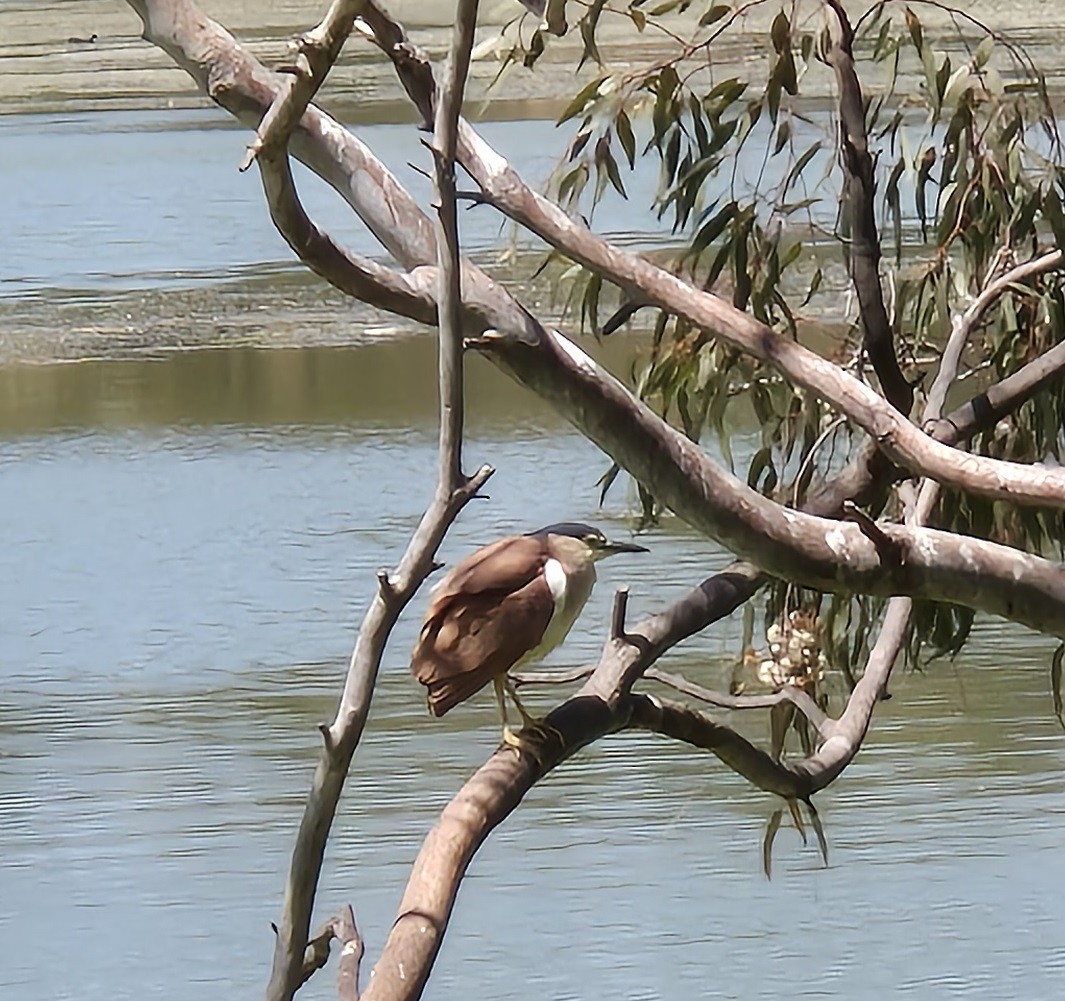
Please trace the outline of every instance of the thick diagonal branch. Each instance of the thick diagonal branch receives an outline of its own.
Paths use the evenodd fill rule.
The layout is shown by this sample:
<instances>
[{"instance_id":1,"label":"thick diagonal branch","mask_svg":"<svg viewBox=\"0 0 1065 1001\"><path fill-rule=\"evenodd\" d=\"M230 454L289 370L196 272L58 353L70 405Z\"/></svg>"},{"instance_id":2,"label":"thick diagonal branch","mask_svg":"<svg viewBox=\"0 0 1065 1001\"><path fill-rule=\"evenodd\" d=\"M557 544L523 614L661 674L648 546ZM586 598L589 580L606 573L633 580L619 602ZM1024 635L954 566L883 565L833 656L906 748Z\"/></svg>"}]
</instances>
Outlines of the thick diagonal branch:
<instances>
[{"instance_id":1,"label":"thick diagonal branch","mask_svg":"<svg viewBox=\"0 0 1065 1001\"><path fill-rule=\"evenodd\" d=\"M695 287L643 257L613 246L526 185L509 164L466 123L461 123L459 159L494 206L562 252L616 284L633 297L682 316L743 351L775 367L786 379L815 393L864 429L895 464L956 489L1024 504L1035 504L1065 509L1065 471L1038 464L1023 464L971 455L963 455L924 433L868 386L844 370L796 342L782 337L764 324L711 293Z\"/></svg>"}]
</instances>

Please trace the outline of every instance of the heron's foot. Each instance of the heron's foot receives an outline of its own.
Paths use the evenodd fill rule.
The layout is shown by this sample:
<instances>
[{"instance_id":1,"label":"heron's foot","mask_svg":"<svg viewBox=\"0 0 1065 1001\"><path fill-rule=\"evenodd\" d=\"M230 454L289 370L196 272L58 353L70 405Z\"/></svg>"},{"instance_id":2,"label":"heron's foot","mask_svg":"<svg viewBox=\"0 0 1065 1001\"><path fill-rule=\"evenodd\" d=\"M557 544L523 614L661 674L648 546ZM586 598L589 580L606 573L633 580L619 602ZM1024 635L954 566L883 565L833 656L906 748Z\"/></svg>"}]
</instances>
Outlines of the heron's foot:
<instances>
[{"instance_id":1,"label":"heron's foot","mask_svg":"<svg viewBox=\"0 0 1065 1001\"><path fill-rule=\"evenodd\" d=\"M523 752L529 754L542 769L545 763L544 749L547 744L552 741L557 741L559 745L563 745L563 737L559 730L531 718L519 731L515 732L508 726L504 726L502 737L504 744L515 749L519 754Z\"/></svg>"}]
</instances>

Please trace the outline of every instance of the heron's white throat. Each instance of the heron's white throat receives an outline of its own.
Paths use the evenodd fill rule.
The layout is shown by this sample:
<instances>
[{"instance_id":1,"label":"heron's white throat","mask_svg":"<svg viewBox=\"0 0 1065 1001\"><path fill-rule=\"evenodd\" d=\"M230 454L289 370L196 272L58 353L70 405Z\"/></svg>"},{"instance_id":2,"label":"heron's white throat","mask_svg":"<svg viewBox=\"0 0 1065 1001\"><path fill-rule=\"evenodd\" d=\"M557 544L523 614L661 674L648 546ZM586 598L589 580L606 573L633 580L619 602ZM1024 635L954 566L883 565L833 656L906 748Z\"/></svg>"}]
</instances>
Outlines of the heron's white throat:
<instances>
[{"instance_id":1,"label":"heron's white throat","mask_svg":"<svg viewBox=\"0 0 1065 1001\"><path fill-rule=\"evenodd\" d=\"M561 563L553 558L549 558L545 564L544 570L547 583L554 602L555 609L554 614L558 614L564 606L568 582L566 573Z\"/></svg>"}]
</instances>

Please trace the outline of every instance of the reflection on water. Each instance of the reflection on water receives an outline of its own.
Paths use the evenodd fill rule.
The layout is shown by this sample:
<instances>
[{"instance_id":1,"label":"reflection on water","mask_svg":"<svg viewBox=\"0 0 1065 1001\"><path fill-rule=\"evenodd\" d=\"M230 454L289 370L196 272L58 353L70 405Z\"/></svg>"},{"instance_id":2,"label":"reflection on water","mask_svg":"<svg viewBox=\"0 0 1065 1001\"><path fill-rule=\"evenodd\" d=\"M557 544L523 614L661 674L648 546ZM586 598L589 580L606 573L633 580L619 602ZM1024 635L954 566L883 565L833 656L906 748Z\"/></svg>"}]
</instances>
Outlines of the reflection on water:
<instances>
[{"instance_id":1,"label":"reflection on water","mask_svg":"<svg viewBox=\"0 0 1065 1001\"><path fill-rule=\"evenodd\" d=\"M187 998L258 997L265 975L288 854L316 750L315 724L331 715L354 631L378 567L394 561L429 495L434 467L431 344L415 339L375 348L282 353L204 352L151 361L5 370L1 384L0 432L0 677L0 841L4 996L119 999L178 993ZM791 830L779 835L774 881L760 875L760 836L773 804L709 757L644 735L623 735L598 743L536 788L473 862L428 997L507 998L530 991L554 998L823 997L1054 997L1065 973L1062 896L1047 875L1060 867L1065 742L1049 711L1046 642L987 621L964 660L898 679L861 757L842 781L819 799L833 853L827 871ZM498 732L489 695L433 722L405 666L424 595L399 624L330 847L318 916L352 901L374 957L382 944L420 838L451 794L492 748ZM489 501L470 506L443 547L447 561L492 537L561 518L583 518L625 535L623 491L599 510L595 482L604 462L592 447L476 365L468 462L496 464ZM568 666L594 658L603 639L613 586L631 584L633 615L659 606L726 561L725 554L671 522L647 538L652 554L606 564L587 613L551 663ZM672 654L667 664L709 684L725 685L739 626L727 621ZM310 999L334 996L329 970L304 991ZM730 720L761 738L764 720ZM400 372L415 392L390 395ZM48 958L59 931L64 961Z\"/></svg>"},{"instance_id":2,"label":"reflection on water","mask_svg":"<svg viewBox=\"0 0 1065 1001\"><path fill-rule=\"evenodd\" d=\"M0 367L0 435L23 435L62 428L90 431L102 428L148 427L177 424L270 425L280 434L284 425L328 427L356 422L361 426L388 429L414 427L431 432L437 419L436 341L427 337L411 337L403 339L379 339L356 350L349 348L255 350L238 348L197 351L170 358L138 358L121 362L92 361L71 365L37 365ZM470 422L475 431L503 424L509 432L522 423L533 422L538 429L563 426L561 420L531 394L519 389L482 358L468 357ZM619 335L600 345L586 345L603 363L622 371L634 352L633 342Z\"/></svg>"}]
</instances>

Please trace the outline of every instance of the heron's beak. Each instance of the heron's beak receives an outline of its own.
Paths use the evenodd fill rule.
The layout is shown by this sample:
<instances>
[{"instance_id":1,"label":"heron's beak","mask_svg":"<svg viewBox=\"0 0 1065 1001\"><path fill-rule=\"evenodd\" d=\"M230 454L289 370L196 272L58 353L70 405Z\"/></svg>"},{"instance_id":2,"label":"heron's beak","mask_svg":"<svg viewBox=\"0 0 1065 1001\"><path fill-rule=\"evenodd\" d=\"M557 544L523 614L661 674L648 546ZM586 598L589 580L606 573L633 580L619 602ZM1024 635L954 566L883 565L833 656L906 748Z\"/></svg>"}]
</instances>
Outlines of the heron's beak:
<instances>
[{"instance_id":1,"label":"heron's beak","mask_svg":"<svg viewBox=\"0 0 1065 1001\"><path fill-rule=\"evenodd\" d=\"M649 552L649 549L638 544L625 542L607 541L604 545L599 548L596 555L600 558L622 553Z\"/></svg>"}]
</instances>

